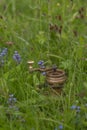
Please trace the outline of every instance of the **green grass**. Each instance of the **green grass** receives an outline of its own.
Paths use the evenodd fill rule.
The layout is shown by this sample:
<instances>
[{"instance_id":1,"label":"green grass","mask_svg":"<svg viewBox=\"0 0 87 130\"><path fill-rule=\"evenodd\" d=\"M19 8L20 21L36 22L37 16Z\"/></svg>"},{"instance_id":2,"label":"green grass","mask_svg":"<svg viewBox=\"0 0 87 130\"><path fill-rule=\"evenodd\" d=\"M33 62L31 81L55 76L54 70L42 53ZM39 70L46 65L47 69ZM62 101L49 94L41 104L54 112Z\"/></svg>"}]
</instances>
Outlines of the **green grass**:
<instances>
[{"instance_id":1,"label":"green grass","mask_svg":"<svg viewBox=\"0 0 87 130\"><path fill-rule=\"evenodd\" d=\"M87 30L87 13L86 0L24 0L0 0L0 55L3 48L8 48L8 52L6 56L4 56L4 65L0 67L0 130L60 130L59 126L62 125L64 130L87 130L87 91ZM49 92L49 87L45 87L42 85L42 88L39 92L37 89L38 84L42 84L45 82L45 77L39 73L29 73L27 62L29 60L34 60L34 67L38 67L38 60L44 60L47 66L51 66L55 64L61 69L65 70L67 75L67 80L64 86L62 95L56 95L56 96ZM18 51L22 59L20 64L16 64L13 58L14 51ZM14 94L14 96L17 100L17 102L12 104L8 104L9 94ZM59 27L62 26L62 34L55 30L55 25ZM5 43L10 41L14 43L11 47ZM74 105L78 107L74 111L70 108ZM48 96L43 94L48 91ZM53 28L50 31L50 23ZM56 18L56 16L61 17L60 19ZM83 11L79 13L81 8ZM13 107L12 109L8 106ZM1 64L1 58L0 61Z\"/></svg>"}]
</instances>

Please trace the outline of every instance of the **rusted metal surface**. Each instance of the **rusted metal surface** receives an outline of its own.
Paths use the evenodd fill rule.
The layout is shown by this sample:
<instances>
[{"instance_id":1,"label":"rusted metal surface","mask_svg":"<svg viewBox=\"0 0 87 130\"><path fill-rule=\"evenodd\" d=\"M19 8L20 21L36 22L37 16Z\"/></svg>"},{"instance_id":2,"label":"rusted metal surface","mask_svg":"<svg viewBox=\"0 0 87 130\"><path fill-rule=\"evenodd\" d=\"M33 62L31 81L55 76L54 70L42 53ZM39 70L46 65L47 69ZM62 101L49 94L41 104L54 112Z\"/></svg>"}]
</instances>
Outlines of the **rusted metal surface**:
<instances>
[{"instance_id":1,"label":"rusted metal surface","mask_svg":"<svg viewBox=\"0 0 87 130\"><path fill-rule=\"evenodd\" d=\"M55 84L60 84L64 83L66 79L65 72L62 70L56 69L56 71L52 70L48 71L46 75L46 81L50 84L54 84L55 87Z\"/></svg>"},{"instance_id":2,"label":"rusted metal surface","mask_svg":"<svg viewBox=\"0 0 87 130\"><path fill-rule=\"evenodd\" d=\"M57 67L53 68L54 67L50 68L43 68L45 69L39 68L34 68L32 67L34 62L35 61L28 61L29 67L29 71L32 72L38 71L41 72L46 72L46 81L50 86L52 89L59 93L61 93L63 87L63 83L64 84L66 80L66 76L65 71L61 70L62 69L57 69Z\"/></svg>"}]
</instances>

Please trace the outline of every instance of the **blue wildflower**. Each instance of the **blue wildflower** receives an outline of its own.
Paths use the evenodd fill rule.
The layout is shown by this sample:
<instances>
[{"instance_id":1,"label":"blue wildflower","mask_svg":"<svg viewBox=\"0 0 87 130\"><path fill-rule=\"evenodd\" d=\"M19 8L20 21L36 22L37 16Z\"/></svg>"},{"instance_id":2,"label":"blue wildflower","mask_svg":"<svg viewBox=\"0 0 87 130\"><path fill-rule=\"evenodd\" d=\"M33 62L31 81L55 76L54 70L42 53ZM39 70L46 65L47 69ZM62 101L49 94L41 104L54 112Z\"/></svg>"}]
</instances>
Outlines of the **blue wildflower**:
<instances>
[{"instance_id":1,"label":"blue wildflower","mask_svg":"<svg viewBox=\"0 0 87 130\"><path fill-rule=\"evenodd\" d=\"M59 126L54 129L55 130L63 130L63 125L60 124Z\"/></svg>"},{"instance_id":2,"label":"blue wildflower","mask_svg":"<svg viewBox=\"0 0 87 130\"><path fill-rule=\"evenodd\" d=\"M17 51L15 51L13 57L14 60L18 63L22 62L21 61L21 56L19 55Z\"/></svg>"},{"instance_id":3,"label":"blue wildflower","mask_svg":"<svg viewBox=\"0 0 87 130\"><path fill-rule=\"evenodd\" d=\"M44 62L45 61L40 60L38 63L38 64L41 69L45 69Z\"/></svg>"},{"instance_id":4,"label":"blue wildflower","mask_svg":"<svg viewBox=\"0 0 87 130\"><path fill-rule=\"evenodd\" d=\"M6 48L4 48L1 53L1 56L5 56L7 53L8 49Z\"/></svg>"},{"instance_id":5,"label":"blue wildflower","mask_svg":"<svg viewBox=\"0 0 87 130\"><path fill-rule=\"evenodd\" d=\"M63 125L59 125L59 129L62 130L63 129Z\"/></svg>"},{"instance_id":6,"label":"blue wildflower","mask_svg":"<svg viewBox=\"0 0 87 130\"><path fill-rule=\"evenodd\" d=\"M75 110L77 106L76 105L72 105L71 108L73 110Z\"/></svg>"},{"instance_id":7,"label":"blue wildflower","mask_svg":"<svg viewBox=\"0 0 87 130\"><path fill-rule=\"evenodd\" d=\"M10 106L16 103L17 99L15 98L13 94L10 94L7 102Z\"/></svg>"},{"instance_id":8,"label":"blue wildflower","mask_svg":"<svg viewBox=\"0 0 87 130\"><path fill-rule=\"evenodd\" d=\"M41 60L38 62L38 64L41 69L45 69L44 62L45 61ZM46 74L45 70L43 73L42 71L42 75L46 75Z\"/></svg>"},{"instance_id":9,"label":"blue wildflower","mask_svg":"<svg viewBox=\"0 0 87 130\"><path fill-rule=\"evenodd\" d=\"M43 65L44 63L44 61L40 60L38 63L38 65Z\"/></svg>"},{"instance_id":10,"label":"blue wildflower","mask_svg":"<svg viewBox=\"0 0 87 130\"><path fill-rule=\"evenodd\" d=\"M3 66L4 62L5 62L4 57L7 53L8 49L6 48L4 48L4 49L0 51L0 66Z\"/></svg>"},{"instance_id":11,"label":"blue wildflower","mask_svg":"<svg viewBox=\"0 0 87 130\"><path fill-rule=\"evenodd\" d=\"M5 52L1 52L1 56L5 56L6 53Z\"/></svg>"},{"instance_id":12,"label":"blue wildflower","mask_svg":"<svg viewBox=\"0 0 87 130\"><path fill-rule=\"evenodd\" d=\"M80 112L80 106L72 105L71 108L72 110L76 110L77 113Z\"/></svg>"},{"instance_id":13,"label":"blue wildflower","mask_svg":"<svg viewBox=\"0 0 87 130\"><path fill-rule=\"evenodd\" d=\"M46 74L46 72L42 72L42 75L45 76Z\"/></svg>"},{"instance_id":14,"label":"blue wildflower","mask_svg":"<svg viewBox=\"0 0 87 130\"><path fill-rule=\"evenodd\" d=\"M45 69L44 62L45 61L41 60L38 62L38 64L41 69ZM45 71L41 73L43 74L41 75L44 75L45 77L46 73Z\"/></svg>"}]
</instances>

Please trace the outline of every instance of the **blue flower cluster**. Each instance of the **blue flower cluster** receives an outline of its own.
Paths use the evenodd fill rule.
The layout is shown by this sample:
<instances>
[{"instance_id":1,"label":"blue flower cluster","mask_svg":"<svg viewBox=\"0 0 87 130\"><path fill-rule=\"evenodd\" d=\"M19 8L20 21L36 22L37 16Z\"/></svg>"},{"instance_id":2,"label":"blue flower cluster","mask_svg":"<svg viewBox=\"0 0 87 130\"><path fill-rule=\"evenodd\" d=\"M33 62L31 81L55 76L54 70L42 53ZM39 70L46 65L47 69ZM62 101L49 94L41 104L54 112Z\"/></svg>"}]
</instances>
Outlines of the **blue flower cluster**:
<instances>
[{"instance_id":1,"label":"blue flower cluster","mask_svg":"<svg viewBox=\"0 0 87 130\"><path fill-rule=\"evenodd\" d=\"M44 61L40 60L38 63L39 67L43 69L45 68L44 63Z\"/></svg>"},{"instance_id":2,"label":"blue flower cluster","mask_svg":"<svg viewBox=\"0 0 87 130\"><path fill-rule=\"evenodd\" d=\"M6 57L8 50L7 48L3 48L5 49L0 49L0 67L4 65L6 58ZM19 64L21 61L21 56L20 55L16 50L13 55L13 58L16 62L17 63Z\"/></svg>"},{"instance_id":3,"label":"blue flower cluster","mask_svg":"<svg viewBox=\"0 0 87 130\"><path fill-rule=\"evenodd\" d=\"M13 55L13 59L18 63L22 62L21 61L21 57L17 51L15 51Z\"/></svg>"},{"instance_id":4,"label":"blue flower cluster","mask_svg":"<svg viewBox=\"0 0 87 130\"><path fill-rule=\"evenodd\" d=\"M14 96L13 94L10 94L7 102L9 106L10 105L13 106L16 102L17 100Z\"/></svg>"},{"instance_id":5,"label":"blue flower cluster","mask_svg":"<svg viewBox=\"0 0 87 130\"><path fill-rule=\"evenodd\" d=\"M17 100L14 96L13 94L10 94L7 101L8 108L6 112L9 117L13 117L13 112L19 111L19 109L16 105Z\"/></svg>"},{"instance_id":6,"label":"blue flower cluster","mask_svg":"<svg viewBox=\"0 0 87 130\"><path fill-rule=\"evenodd\" d=\"M17 100L14 96L14 94L10 94L7 101L8 109L6 110L6 114L8 118L14 119L15 118L20 121L24 123L25 121L25 120L21 115L17 115L13 113L17 112L15 113L19 112L20 114L19 107L17 107L16 102L17 104Z\"/></svg>"},{"instance_id":7,"label":"blue flower cluster","mask_svg":"<svg viewBox=\"0 0 87 130\"><path fill-rule=\"evenodd\" d=\"M10 93L8 100L7 99L8 108L12 110L18 111L18 107L15 106L16 102L17 102L17 100L12 93L11 95Z\"/></svg>"},{"instance_id":8,"label":"blue flower cluster","mask_svg":"<svg viewBox=\"0 0 87 130\"><path fill-rule=\"evenodd\" d=\"M76 112L80 112L80 108L81 110L80 106L72 105L71 108L71 110L76 110Z\"/></svg>"},{"instance_id":9,"label":"blue flower cluster","mask_svg":"<svg viewBox=\"0 0 87 130\"><path fill-rule=\"evenodd\" d=\"M45 69L44 61L42 60L41 59L38 63L38 64L41 69ZM42 75L46 75L46 72L42 72Z\"/></svg>"},{"instance_id":10,"label":"blue flower cluster","mask_svg":"<svg viewBox=\"0 0 87 130\"><path fill-rule=\"evenodd\" d=\"M0 54L2 57L6 55L8 50L7 48L4 48L1 52Z\"/></svg>"},{"instance_id":11,"label":"blue flower cluster","mask_svg":"<svg viewBox=\"0 0 87 130\"><path fill-rule=\"evenodd\" d=\"M3 65L5 61L4 60L4 55L5 57L8 51L7 47L6 49L5 47L2 51L1 49L0 56L0 66L4 66Z\"/></svg>"},{"instance_id":12,"label":"blue flower cluster","mask_svg":"<svg viewBox=\"0 0 87 130\"><path fill-rule=\"evenodd\" d=\"M54 129L55 130L63 130L63 125L60 124L59 126Z\"/></svg>"}]
</instances>

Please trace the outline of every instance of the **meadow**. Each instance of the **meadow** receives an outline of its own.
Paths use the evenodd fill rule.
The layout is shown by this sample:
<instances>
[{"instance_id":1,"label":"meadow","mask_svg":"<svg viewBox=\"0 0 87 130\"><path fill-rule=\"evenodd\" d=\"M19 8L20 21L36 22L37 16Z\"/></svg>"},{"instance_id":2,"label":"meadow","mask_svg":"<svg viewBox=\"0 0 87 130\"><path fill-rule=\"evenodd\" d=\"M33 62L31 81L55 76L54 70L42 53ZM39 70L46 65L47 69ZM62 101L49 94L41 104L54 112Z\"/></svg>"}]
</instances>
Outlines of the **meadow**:
<instances>
[{"instance_id":1,"label":"meadow","mask_svg":"<svg viewBox=\"0 0 87 130\"><path fill-rule=\"evenodd\" d=\"M87 5L86 7L87 0L0 0L0 130L87 130ZM29 61L34 61L33 67L38 68L38 62L43 60L46 66L51 66L55 65L66 72L67 79L64 86L63 90L61 94L53 94L49 92L50 90L49 85L45 84L45 77L42 73L34 72L29 74L29 67L27 63ZM41 87L39 91L39 84Z\"/></svg>"}]
</instances>

